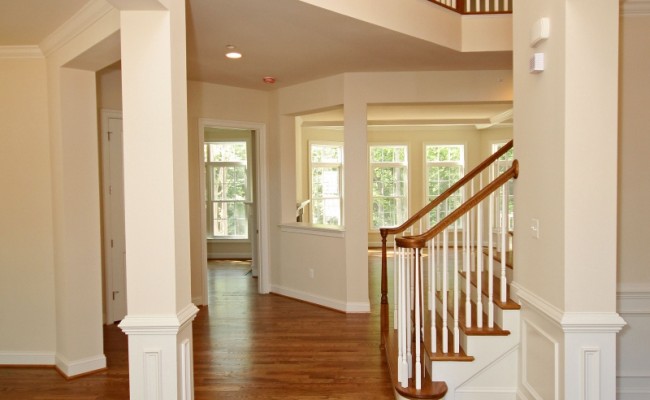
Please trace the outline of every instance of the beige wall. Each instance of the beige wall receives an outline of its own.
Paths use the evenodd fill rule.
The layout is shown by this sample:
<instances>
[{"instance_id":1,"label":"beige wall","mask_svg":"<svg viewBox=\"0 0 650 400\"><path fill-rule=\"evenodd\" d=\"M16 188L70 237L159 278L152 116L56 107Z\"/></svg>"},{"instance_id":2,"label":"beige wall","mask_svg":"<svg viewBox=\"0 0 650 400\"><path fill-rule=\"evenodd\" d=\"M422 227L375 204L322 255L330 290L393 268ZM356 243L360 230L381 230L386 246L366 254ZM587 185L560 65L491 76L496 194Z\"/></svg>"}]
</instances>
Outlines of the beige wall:
<instances>
[{"instance_id":1,"label":"beige wall","mask_svg":"<svg viewBox=\"0 0 650 400\"><path fill-rule=\"evenodd\" d=\"M648 154L650 147L650 114L647 109L650 102L650 55L647 40L650 35L650 16L638 16L630 15L622 19L621 42L622 46L621 71L621 100L619 150L619 224L618 253L619 271L618 280L620 289L629 290L639 289L650 292L650 247L647 242L650 235L650 161Z\"/></svg>"},{"instance_id":2,"label":"beige wall","mask_svg":"<svg viewBox=\"0 0 650 400\"><path fill-rule=\"evenodd\" d=\"M0 184L4 191L0 199L0 241L2 249L0 259L0 359L7 353L18 353L31 352L49 357L49 362L41 359L41 363L53 363L55 348L55 323L53 246L52 185L51 181L47 97L46 68L44 59L0 60L0 161Z\"/></svg>"}]
</instances>

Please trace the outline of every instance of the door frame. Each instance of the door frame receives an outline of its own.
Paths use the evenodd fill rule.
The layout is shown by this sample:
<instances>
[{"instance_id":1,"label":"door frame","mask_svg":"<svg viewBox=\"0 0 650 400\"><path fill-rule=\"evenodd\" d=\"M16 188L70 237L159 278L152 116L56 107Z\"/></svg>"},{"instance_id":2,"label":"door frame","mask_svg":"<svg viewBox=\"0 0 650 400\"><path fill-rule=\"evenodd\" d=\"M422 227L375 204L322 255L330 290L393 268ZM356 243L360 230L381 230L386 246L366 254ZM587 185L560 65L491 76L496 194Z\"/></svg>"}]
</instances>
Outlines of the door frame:
<instances>
[{"instance_id":1,"label":"door frame","mask_svg":"<svg viewBox=\"0 0 650 400\"><path fill-rule=\"evenodd\" d=\"M103 261L104 299L103 320L105 324L109 325L114 323L114 315L113 305L111 297L114 290L112 276L114 266L110 250L112 234L111 217L109 190L109 185L105 178L109 172L110 166L106 163L109 158L110 147L108 140L109 119L114 118L123 119L123 114L121 110L104 109L100 109L101 127L101 157L102 213L102 231L103 235L102 257Z\"/></svg>"},{"instance_id":2,"label":"door frame","mask_svg":"<svg viewBox=\"0 0 650 400\"><path fill-rule=\"evenodd\" d=\"M202 301L203 305L208 305L208 278L207 255L206 216L204 200L205 196L205 174L203 150L204 144L204 131L206 127L217 127L252 130L254 137L256 162L255 166L256 182L253 195L256 206L256 215L257 237L250 241L255 244L251 251L258 253L252 257L258 262L259 273L258 280L258 292L264 294L270 293L269 229L268 220L268 178L266 174L266 124L253 122L225 120L206 118L199 118L197 155L197 159L199 164L200 188L199 202L196 206L201 210L201 233L202 241L201 245L203 292Z\"/></svg>"}]
</instances>

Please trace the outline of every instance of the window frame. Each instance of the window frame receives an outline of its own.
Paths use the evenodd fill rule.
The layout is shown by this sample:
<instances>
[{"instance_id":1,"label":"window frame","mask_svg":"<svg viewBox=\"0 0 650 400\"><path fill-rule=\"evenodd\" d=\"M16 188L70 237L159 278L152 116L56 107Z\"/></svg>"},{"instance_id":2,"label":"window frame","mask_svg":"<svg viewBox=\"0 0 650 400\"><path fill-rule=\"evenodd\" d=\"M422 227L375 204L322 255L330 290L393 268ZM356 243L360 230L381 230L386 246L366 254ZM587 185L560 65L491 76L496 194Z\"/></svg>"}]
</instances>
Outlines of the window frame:
<instances>
[{"instance_id":1,"label":"window frame","mask_svg":"<svg viewBox=\"0 0 650 400\"><path fill-rule=\"evenodd\" d=\"M511 159L502 159L500 158L495 161L497 167L497 171L503 167L502 171L498 172L499 175L512 166L512 162L515 158L514 151L514 146L508 153L504 154L503 158L509 153L513 154ZM514 193L510 192L508 195L508 208L513 210L509 214L508 221L510 225L507 230L511 231L514 230L515 217L514 208L515 199L514 198ZM495 214L495 224L493 229L495 233L500 233L502 228L501 225L501 219L498 214L499 206L496 201L501 201L501 189L499 189L495 195L498 200L495 201L494 210ZM508 143L509 139L504 140L497 140L490 142L490 155L492 155L502 147ZM512 191L512 185L509 185L509 191Z\"/></svg>"},{"instance_id":2,"label":"window frame","mask_svg":"<svg viewBox=\"0 0 650 400\"><path fill-rule=\"evenodd\" d=\"M203 145L203 158L205 178L205 195L204 204L206 216L206 238L210 241L233 241L250 242L249 221L250 216L247 208L252 202L252 192L253 188L252 175L250 172L252 167L252 138L246 138L221 138L217 140L204 140ZM214 183L212 171L214 167L232 167L235 166L244 166L246 175L245 200L217 200L213 199L213 187ZM242 203L245 211L246 225L247 232L246 236L240 235L215 235L214 228L214 214L213 203ZM216 143L245 143L246 147L246 161L210 161L208 152L206 150L210 144Z\"/></svg>"},{"instance_id":3,"label":"window frame","mask_svg":"<svg viewBox=\"0 0 650 400\"><path fill-rule=\"evenodd\" d=\"M424 189L423 194L423 204L425 205L429 204L432 199L429 199L429 168L430 164L437 164L440 166L459 166L462 168L460 178L462 178L465 174L467 169L468 153L467 155L468 143L464 141L431 141L429 142L424 142L422 149L422 159L424 171L423 176L424 181L423 184ZM427 152L428 148L433 146L444 147L459 146L461 149L461 162L454 161L430 162L427 159ZM469 194L465 194L461 192L461 196L460 200L461 204L464 202ZM462 231L463 227L460 221L457 224L458 230ZM448 210L446 215L450 214Z\"/></svg>"},{"instance_id":4,"label":"window frame","mask_svg":"<svg viewBox=\"0 0 650 400\"><path fill-rule=\"evenodd\" d=\"M309 222L316 225L339 226L344 226L344 203L343 199L344 193L344 142L340 141L333 141L311 140L308 143L308 178L309 197L310 201L309 206ZM326 197L314 198L313 187L313 180L314 174L313 172L315 168L338 168L338 197ZM338 199L339 209L339 224L328 224L324 222L314 222L315 215L314 210L315 200L327 200ZM328 162L314 162L312 156L312 150L313 146L327 146L340 148L340 162L336 163Z\"/></svg>"},{"instance_id":5,"label":"window frame","mask_svg":"<svg viewBox=\"0 0 650 400\"><path fill-rule=\"evenodd\" d=\"M406 177L405 181L404 196L384 196L382 197L395 198L403 197L405 206L403 221L398 221L395 226L398 226L402 223L407 220L410 215L411 204L410 203L411 198L410 191L411 172L409 168L409 144L404 142L375 142L368 145L368 222L368 226L369 232L379 232L379 229L385 226L375 227L373 223L374 203L375 196L373 194L373 181L375 164L386 168L395 167L400 168L404 168ZM405 149L405 158L403 162L372 162L372 148L386 148L388 147L400 147Z\"/></svg>"}]
</instances>

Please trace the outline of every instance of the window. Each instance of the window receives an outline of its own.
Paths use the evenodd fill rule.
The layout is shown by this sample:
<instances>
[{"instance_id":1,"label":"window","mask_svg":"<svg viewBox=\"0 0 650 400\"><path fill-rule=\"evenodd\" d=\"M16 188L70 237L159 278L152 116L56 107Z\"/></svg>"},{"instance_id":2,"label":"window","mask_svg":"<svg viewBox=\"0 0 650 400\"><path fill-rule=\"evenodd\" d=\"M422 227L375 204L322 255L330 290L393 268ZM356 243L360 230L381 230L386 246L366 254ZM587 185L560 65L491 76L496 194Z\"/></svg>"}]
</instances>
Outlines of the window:
<instances>
[{"instance_id":1,"label":"window","mask_svg":"<svg viewBox=\"0 0 650 400\"><path fill-rule=\"evenodd\" d=\"M248 172L249 147L246 141L227 141L222 142L208 142L204 144L204 159L206 171L206 200L207 238L248 239L248 223L246 203L250 198L249 191L250 183Z\"/></svg>"},{"instance_id":2,"label":"window","mask_svg":"<svg viewBox=\"0 0 650 400\"><path fill-rule=\"evenodd\" d=\"M427 203L431 201L444 192L464 175L464 145L426 145L425 150ZM453 194L444 202L430 213L429 224L433 226L458 207L463 201L462 194L460 191ZM458 220L459 228L461 228L460 220Z\"/></svg>"},{"instance_id":3,"label":"window","mask_svg":"<svg viewBox=\"0 0 650 400\"><path fill-rule=\"evenodd\" d=\"M514 156L514 147L513 147L495 162L495 178L511 167ZM508 192L507 196L508 208L508 217L509 215L508 223L510 231L514 230L514 198L513 185L508 183L507 188ZM500 213L501 208L500 205L501 199L503 195L503 187L494 193L496 197L495 204L495 225L497 230L500 231L503 217ZM494 143L492 146L492 153L494 153L507 143Z\"/></svg>"},{"instance_id":4,"label":"window","mask_svg":"<svg viewBox=\"0 0 650 400\"><path fill-rule=\"evenodd\" d=\"M407 145L389 145L387 146L370 146L369 152L371 183L371 229L376 230L382 227L397 226L406 220L408 212L408 190Z\"/></svg>"},{"instance_id":5,"label":"window","mask_svg":"<svg viewBox=\"0 0 650 400\"><path fill-rule=\"evenodd\" d=\"M315 224L338 225L342 225L342 178L343 156L343 143L310 143L310 176L311 222Z\"/></svg>"}]
</instances>

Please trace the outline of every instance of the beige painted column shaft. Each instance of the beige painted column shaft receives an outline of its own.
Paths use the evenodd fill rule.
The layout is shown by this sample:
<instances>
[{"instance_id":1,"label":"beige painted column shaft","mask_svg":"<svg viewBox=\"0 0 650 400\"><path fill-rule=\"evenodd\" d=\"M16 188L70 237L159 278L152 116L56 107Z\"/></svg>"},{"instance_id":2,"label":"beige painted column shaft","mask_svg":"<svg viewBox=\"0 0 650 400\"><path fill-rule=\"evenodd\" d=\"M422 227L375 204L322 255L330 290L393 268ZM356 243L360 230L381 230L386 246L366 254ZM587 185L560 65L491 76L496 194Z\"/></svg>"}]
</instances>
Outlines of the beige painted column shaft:
<instances>
[{"instance_id":1,"label":"beige painted column shaft","mask_svg":"<svg viewBox=\"0 0 650 400\"><path fill-rule=\"evenodd\" d=\"M185 50L185 2L181 0L163 1L113 1L114 5L121 9L121 34L124 141L124 174L127 294L128 314L120 326L129 336L129 367L131 399L193 399L192 364L192 334L191 323L198 309L191 302L190 279L188 165L187 138L187 100Z\"/></svg>"}]
</instances>

